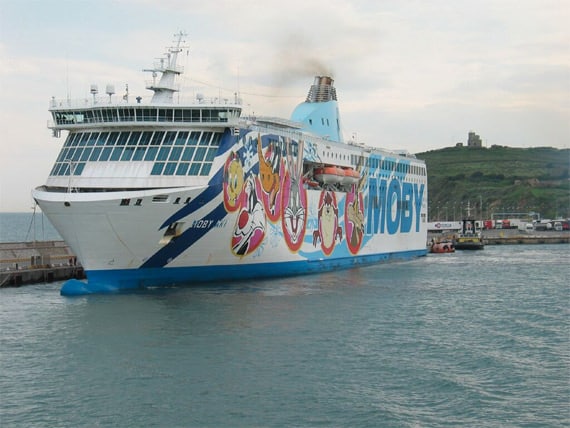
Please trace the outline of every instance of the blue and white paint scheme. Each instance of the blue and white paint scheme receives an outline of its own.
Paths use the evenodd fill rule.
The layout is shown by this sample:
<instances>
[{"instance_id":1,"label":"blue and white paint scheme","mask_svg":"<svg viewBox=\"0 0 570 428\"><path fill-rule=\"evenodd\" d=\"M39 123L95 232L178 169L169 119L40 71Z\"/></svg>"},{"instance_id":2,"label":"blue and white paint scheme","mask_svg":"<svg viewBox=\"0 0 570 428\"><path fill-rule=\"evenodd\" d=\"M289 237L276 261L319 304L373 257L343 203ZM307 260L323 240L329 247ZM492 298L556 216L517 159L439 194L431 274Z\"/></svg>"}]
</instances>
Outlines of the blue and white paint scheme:
<instances>
[{"instance_id":1,"label":"blue and white paint scheme","mask_svg":"<svg viewBox=\"0 0 570 428\"><path fill-rule=\"evenodd\" d=\"M50 110L53 120L50 127L57 138L66 130L67 138L45 184L33 190L33 197L80 260L88 281L69 280L60 291L65 296L191 283L306 274L426 255L427 227L427 176L425 163L411 155L374 148L352 141L344 142L334 81L328 76L316 76L305 101L296 107L290 119L242 116L241 100L208 100L200 95L190 102L178 102L176 80L183 70L176 64L183 37L179 33L176 47L170 49L166 57L150 69L154 80L146 86L154 93L150 102L130 101L128 91L120 102L113 102L114 88L107 86L108 101L98 100L96 87L92 86L93 99L79 102L51 100Z\"/></svg>"}]
</instances>

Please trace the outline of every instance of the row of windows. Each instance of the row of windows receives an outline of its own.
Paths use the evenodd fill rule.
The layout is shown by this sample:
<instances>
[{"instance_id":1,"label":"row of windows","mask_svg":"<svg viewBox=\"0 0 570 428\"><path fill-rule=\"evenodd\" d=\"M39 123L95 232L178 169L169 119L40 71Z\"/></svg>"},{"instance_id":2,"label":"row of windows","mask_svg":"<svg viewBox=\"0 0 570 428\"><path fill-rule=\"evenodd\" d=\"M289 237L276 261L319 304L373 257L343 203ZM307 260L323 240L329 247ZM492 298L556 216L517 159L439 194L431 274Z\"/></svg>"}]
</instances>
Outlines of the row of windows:
<instances>
[{"instance_id":1,"label":"row of windows","mask_svg":"<svg viewBox=\"0 0 570 428\"><path fill-rule=\"evenodd\" d=\"M182 162L155 162L150 175L185 176L208 176L210 172L212 164L211 162L198 163ZM74 163L72 162L65 163L56 163L52 169L50 175L55 176L67 176L71 175L76 176L80 176L84 169L86 162L80 162Z\"/></svg>"},{"instance_id":2,"label":"row of windows","mask_svg":"<svg viewBox=\"0 0 570 428\"><path fill-rule=\"evenodd\" d=\"M99 108L74 111L53 111L52 113L54 120L57 125L87 124L111 122L113 123L120 122L174 122L179 123L184 122L188 123L211 122L227 123L229 118L238 118L241 110L233 108L168 108L146 107L118 107L103 107Z\"/></svg>"},{"instance_id":3,"label":"row of windows","mask_svg":"<svg viewBox=\"0 0 570 428\"><path fill-rule=\"evenodd\" d=\"M127 131L121 132L116 131L114 132L82 132L70 134L64 144L64 148L69 147L100 146L113 146L118 145L137 146L144 146L149 145L158 146L162 145L195 146L199 145L204 146L212 145L212 140L211 138L214 133L210 132L192 131L154 131L135 131L131 132ZM216 138L213 142L215 144L217 139L222 135L216 132Z\"/></svg>"},{"instance_id":4,"label":"row of windows","mask_svg":"<svg viewBox=\"0 0 570 428\"><path fill-rule=\"evenodd\" d=\"M395 160L386 159L381 159L377 157L368 157L366 160L366 164L369 168L376 169L381 169L384 171L393 171L397 173L425 176L426 172L425 167L421 165L396 162ZM362 160L362 156L352 155L353 158L352 161L353 164L360 164Z\"/></svg>"},{"instance_id":5,"label":"row of windows","mask_svg":"<svg viewBox=\"0 0 570 428\"><path fill-rule=\"evenodd\" d=\"M80 133L70 134L60 153L50 175L62 176L73 175L81 175L86 162L129 161L142 161L155 162L151 175L208 175L219 146L222 134L220 133L193 131L155 131L137 132L124 131L122 132L106 132Z\"/></svg>"}]
</instances>

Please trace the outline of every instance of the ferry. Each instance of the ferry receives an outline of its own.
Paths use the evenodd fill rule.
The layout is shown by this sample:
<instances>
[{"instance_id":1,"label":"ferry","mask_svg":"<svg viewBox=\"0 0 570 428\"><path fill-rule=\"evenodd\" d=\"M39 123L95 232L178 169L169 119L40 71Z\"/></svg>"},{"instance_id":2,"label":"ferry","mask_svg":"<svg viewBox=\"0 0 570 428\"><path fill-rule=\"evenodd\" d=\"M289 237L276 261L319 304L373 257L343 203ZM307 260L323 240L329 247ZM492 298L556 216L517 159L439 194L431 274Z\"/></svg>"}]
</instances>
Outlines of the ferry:
<instances>
[{"instance_id":1,"label":"ferry","mask_svg":"<svg viewBox=\"0 0 570 428\"><path fill-rule=\"evenodd\" d=\"M425 256L427 233L427 176L425 162L406 152L378 149L343 137L336 89L331 76L315 76L306 99L295 107L290 118L244 115L239 92L229 99L207 98L200 94L187 101L179 96L179 80L184 70L176 61L184 48L183 33L179 33L174 44L148 71L153 75L145 87L153 93L148 102L127 92L116 100L114 86L107 85L104 97L99 95L97 85L91 85L91 97L77 101L51 99L49 109L51 119L48 125L55 137L66 137L45 184L33 189L33 198L79 259L88 281L70 280L61 287L61 295L77 295L200 283L307 274Z\"/></svg>"}]
</instances>

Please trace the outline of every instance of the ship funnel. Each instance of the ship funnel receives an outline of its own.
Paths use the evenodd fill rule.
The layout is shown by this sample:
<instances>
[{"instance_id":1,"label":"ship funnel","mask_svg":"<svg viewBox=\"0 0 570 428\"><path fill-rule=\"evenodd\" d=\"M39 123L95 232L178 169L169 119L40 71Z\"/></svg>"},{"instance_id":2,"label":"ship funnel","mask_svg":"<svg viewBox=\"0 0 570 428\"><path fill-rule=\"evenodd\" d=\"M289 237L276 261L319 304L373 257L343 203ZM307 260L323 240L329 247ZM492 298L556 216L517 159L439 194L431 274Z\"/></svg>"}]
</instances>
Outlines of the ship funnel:
<instances>
[{"instance_id":1,"label":"ship funnel","mask_svg":"<svg viewBox=\"0 0 570 428\"><path fill-rule=\"evenodd\" d=\"M320 136L326 139L337 142L343 142L342 132L336 90L333 85L334 81L330 76L316 76L313 83L310 88L306 100L296 107L291 116L291 120L302 123L305 130Z\"/></svg>"},{"instance_id":2,"label":"ship funnel","mask_svg":"<svg viewBox=\"0 0 570 428\"><path fill-rule=\"evenodd\" d=\"M334 81L331 77L327 76L316 76L307 96L306 102L318 102L337 101L336 90L333 85Z\"/></svg>"}]
</instances>

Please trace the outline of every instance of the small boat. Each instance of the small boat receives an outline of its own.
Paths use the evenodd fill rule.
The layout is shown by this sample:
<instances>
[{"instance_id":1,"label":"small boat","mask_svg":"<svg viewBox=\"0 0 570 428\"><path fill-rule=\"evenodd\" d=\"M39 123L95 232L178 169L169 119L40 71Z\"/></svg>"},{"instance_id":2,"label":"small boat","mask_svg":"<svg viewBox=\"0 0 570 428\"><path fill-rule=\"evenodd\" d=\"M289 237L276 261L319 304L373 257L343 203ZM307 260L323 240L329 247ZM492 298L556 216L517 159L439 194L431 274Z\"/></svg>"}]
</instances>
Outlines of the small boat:
<instances>
[{"instance_id":1,"label":"small boat","mask_svg":"<svg viewBox=\"0 0 570 428\"><path fill-rule=\"evenodd\" d=\"M306 188L309 189L318 189L319 187L319 183L316 181L308 178L304 178L303 182L304 182Z\"/></svg>"},{"instance_id":2,"label":"small boat","mask_svg":"<svg viewBox=\"0 0 570 428\"><path fill-rule=\"evenodd\" d=\"M446 239L441 241L433 242L430 246L430 253L451 253L455 252L455 247L453 241L449 240Z\"/></svg>"},{"instance_id":3,"label":"small boat","mask_svg":"<svg viewBox=\"0 0 570 428\"><path fill-rule=\"evenodd\" d=\"M341 184L346 185L344 186L357 184L360 178L360 174L355 170L352 168L342 168L344 175L343 179L341 180Z\"/></svg>"},{"instance_id":4,"label":"small boat","mask_svg":"<svg viewBox=\"0 0 570 428\"><path fill-rule=\"evenodd\" d=\"M345 173L343 169L339 167L329 165L322 167L316 168L314 171L314 175L315 179L324 184L337 184L342 183L345 178Z\"/></svg>"},{"instance_id":5,"label":"small boat","mask_svg":"<svg viewBox=\"0 0 570 428\"><path fill-rule=\"evenodd\" d=\"M481 232L477 232L475 226L475 220L471 219L462 219L462 228L459 234L454 241L455 248L459 250L479 250L484 249L484 242L482 237Z\"/></svg>"}]
</instances>

